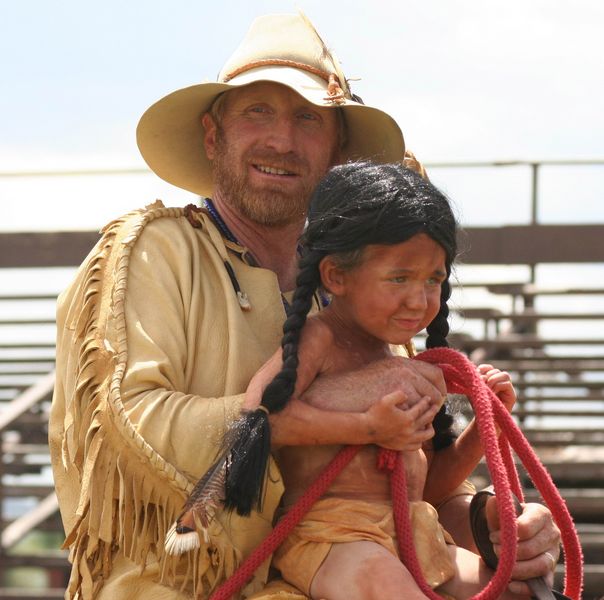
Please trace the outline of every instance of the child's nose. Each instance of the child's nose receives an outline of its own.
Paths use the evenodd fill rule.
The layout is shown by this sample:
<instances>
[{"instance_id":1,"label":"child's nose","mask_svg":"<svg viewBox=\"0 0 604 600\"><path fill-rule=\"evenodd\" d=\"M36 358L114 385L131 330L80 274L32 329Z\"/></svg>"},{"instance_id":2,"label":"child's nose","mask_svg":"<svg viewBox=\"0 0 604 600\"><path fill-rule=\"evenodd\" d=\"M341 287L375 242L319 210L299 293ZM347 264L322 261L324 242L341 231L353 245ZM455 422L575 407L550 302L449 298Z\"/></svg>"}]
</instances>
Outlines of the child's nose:
<instances>
[{"instance_id":1,"label":"child's nose","mask_svg":"<svg viewBox=\"0 0 604 600\"><path fill-rule=\"evenodd\" d=\"M426 308L427 304L427 299L426 292L423 285L419 284L414 286L407 298L407 304L409 307L417 310Z\"/></svg>"}]
</instances>

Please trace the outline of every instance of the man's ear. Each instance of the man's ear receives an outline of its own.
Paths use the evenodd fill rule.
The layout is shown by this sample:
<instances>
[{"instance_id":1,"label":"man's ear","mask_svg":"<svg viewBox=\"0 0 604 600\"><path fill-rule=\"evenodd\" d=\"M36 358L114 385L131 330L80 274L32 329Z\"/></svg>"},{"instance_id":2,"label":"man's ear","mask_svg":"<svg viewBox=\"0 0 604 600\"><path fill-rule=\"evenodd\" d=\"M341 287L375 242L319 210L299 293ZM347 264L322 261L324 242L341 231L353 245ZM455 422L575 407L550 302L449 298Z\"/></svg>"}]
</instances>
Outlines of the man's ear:
<instances>
[{"instance_id":1,"label":"man's ear","mask_svg":"<svg viewBox=\"0 0 604 600\"><path fill-rule=\"evenodd\" d=\"M333 256L327 255L319 262L319 271L323 287L329 292L335 296L340 296L344 294L346 290L345 280L346 282L345 272L332 257Z\"/></svg>"},{"instance_id":2,"label":"man's ear","mask_svg":"<svg viewBox=\"0 0 604 600\"><path fill-rule=\"evenodd\" d=\"M208 111L202 115L201 121L205 130L204 139L204 146L208 160L213 160L215 155L216 135L217 127L215 121Z\"/></svg>"}]
</instances>

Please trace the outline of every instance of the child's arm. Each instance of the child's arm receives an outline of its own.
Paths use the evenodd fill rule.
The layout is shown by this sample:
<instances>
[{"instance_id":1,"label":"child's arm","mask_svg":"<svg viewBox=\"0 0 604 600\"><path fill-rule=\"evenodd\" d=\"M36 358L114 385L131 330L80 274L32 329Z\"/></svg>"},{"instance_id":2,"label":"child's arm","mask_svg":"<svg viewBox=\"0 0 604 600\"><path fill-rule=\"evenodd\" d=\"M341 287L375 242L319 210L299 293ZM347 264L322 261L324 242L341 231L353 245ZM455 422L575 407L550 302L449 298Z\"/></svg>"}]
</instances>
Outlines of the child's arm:
<instances>
[{"instance_id":1,"label":"child's arm","mask_svg":"<svg viewBox=\"0 0 604 600\"><path fill-rule=\"evenodd\" d=\"M474 418L452 445L437 452L429 451L430 464L424 492L424 500L436 505L444 499L471 474L483 455L483 451L476 422ZM491 365L479 365L478 370L483 380L498 397L510 413L516 401L516 394L508 373L495 368ZM499 427L495 428L499 435Z\"/></svg>"}]
</instances>

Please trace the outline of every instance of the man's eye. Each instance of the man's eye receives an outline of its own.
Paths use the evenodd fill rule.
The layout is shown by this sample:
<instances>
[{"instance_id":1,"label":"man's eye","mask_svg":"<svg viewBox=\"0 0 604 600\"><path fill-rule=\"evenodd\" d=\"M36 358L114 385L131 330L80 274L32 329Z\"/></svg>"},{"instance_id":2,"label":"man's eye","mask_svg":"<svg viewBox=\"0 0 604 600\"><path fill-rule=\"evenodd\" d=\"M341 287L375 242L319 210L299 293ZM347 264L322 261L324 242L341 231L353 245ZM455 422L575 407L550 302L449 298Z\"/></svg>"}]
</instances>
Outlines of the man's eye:
<instances>
[{"instance_id":1,"label":"man's eye","mask_svg":"<svg viewBox=\"0 0 604 600\"><path fill-rule=\"evenodd\" d=\"M315 121L319 118L317 114L312 112L302 112L304 113L300 113L299 117L303 120L306 120Z\"/></svg>"}]
</instances>

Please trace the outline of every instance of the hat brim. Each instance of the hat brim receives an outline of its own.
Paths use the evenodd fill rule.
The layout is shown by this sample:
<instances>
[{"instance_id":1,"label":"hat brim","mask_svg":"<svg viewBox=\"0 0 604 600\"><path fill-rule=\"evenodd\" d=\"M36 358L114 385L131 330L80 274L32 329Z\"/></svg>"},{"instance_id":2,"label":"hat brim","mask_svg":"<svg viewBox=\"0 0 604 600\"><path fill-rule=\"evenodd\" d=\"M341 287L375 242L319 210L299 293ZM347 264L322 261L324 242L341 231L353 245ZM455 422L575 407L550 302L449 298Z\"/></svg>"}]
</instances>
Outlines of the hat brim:
<instances>
[{"instance_id":1,"label":"hat brim","mask_svg":"<svg viewBox=\"0 0 604 600\"><path fill-rule=\"evenodd\" d=\"M212 166L204 150L204 129L201 122L202 115L207 112L218 95L228 90L262 81L278 83L287 86L316 106L342 109L347 127L347 141L342 151L342 161L364 159L379 162L398 162L403 160L405 146L402 132L393 118L379 109L347 99L338 104L327 100L325 80L308 72L281 66L269 66L252 69L236 76L227 83L211 82L198 84L175 91L156 102L142 115L137 128L137 141L141 154L149 166L158 176L172 184L202 196L211 197L213 192Z\"/></svg>"}]
</instances>

